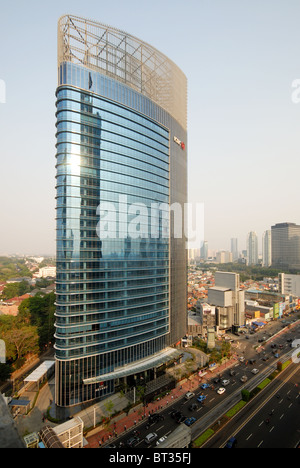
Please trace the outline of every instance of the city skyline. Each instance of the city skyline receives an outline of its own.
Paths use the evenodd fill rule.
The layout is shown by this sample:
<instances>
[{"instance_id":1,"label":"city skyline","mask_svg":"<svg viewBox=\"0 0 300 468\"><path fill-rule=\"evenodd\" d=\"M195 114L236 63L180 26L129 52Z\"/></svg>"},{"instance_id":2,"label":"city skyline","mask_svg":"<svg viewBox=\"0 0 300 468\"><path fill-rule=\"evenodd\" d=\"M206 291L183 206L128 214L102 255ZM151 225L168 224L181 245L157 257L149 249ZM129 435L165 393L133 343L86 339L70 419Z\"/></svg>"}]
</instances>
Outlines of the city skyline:
<instances>
[{"instance_id":1,"label":"city skyline","mask_svg":"<svg viewBox=\"0 0 300 468\"><path fill-rule=\"evenodd\" d=\"M2 125L1 152L1 173L5 174L1 184L1 254L34 254L53 255L55 251L55 174L53 163L55 156L54 120L56 76L55 70L56 56L56 26L58 18L67 12L89 17L132 33L158 48L186 71L189 87L188 121L189 125L189 203L203 202L205 210L205 239L213 250L230 250L230 238L237 237L240 250L245 249L247 232L255 230L259 238L276 223L287 222L300 223L291 200L297 200L297 175L299 168L299 136L300 108L292 100L293 82L300 77L300 62L297 58L300 33L297 22L300 6L296 0L284 5L278 1L242 3L233 0L211 3L191 1L183 8L179 1L152 2L151 7L132 0L125 4L117 1L114 5L84 4L78 1L53 2L45 8L43 4L17 2L18 14L14 14L16 5L7 5L2 13L3 23L0 34L3 44L9 43L11 47L3 47L0 52L2 67L0 71L0 117ZM26 54L17 53L21 42ZM289 186L283 190L286 175Z\"/></svg>"}]
</instances>

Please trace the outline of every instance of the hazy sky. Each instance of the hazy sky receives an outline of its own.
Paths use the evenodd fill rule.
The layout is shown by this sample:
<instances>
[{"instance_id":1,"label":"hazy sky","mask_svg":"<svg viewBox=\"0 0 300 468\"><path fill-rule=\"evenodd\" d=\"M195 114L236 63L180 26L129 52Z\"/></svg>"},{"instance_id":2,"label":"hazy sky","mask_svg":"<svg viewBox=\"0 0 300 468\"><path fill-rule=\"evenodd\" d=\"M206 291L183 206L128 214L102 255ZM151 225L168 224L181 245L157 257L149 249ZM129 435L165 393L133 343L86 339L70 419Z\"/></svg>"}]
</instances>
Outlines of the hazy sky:
<instances>
[{"instance_id":1,"label":"hazy sky","mask_svg":"<svg viewBox=\"0 0 300 468\"><path fill-rule=\"evenodd\" d=\"M47 2L27 0L2 1L0 21L0 80L4 80L6 87L6 104L0 102L1 137L0 142L1 165L0 200L0 254L19 253L53 254L55 249L55 106L57 39L57 20L62 15L68 13L93 19L126 31L158 48L176 63L187 75L189 90L189 201L203 202L205 206L205 237L211 249L230 249L230 237L238 237L240 249L245 248L247 231L255 230L259 236L274 223L286 221L300 223L299 203L300 106L292 102L293 81L300 78L300 0L171 0L57 1Z\"/></svg>"}]
</instances>

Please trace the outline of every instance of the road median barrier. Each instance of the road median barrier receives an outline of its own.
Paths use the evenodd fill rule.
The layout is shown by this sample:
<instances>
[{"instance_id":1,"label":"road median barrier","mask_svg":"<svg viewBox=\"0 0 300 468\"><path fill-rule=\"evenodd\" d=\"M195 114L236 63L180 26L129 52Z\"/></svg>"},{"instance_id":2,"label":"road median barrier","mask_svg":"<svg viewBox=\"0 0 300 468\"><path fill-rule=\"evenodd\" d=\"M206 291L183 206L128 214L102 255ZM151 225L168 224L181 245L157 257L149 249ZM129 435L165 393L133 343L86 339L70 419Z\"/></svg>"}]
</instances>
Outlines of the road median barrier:
<instances>
[{"instance_id":1,"label":"road median barrier","mask_svg":"<svg viewBox=\"0 0 300 468\"><path fill-rule=\"evenodd\" d=\"M278 363L277 370L272 373L250 391L244 389L241 391L241 395L242 399L237 403L221 417L212 423L208 429L207 429L198 437L192 442L192 448L201 448L204 444L227 424L242 410L262 391L275 379L293 362L289 359L283 363Z\"/></svg>"}]
</instances>

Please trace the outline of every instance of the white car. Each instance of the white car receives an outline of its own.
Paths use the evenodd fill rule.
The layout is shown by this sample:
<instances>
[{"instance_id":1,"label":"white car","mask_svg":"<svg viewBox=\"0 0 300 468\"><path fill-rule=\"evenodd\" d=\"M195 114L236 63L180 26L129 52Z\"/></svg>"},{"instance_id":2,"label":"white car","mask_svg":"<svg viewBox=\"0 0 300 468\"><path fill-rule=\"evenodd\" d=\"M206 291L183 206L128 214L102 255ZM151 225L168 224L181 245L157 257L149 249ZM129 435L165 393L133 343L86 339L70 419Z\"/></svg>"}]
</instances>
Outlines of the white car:
<instances>
[{"instance_id":1,"label":"white car","mask_svg":"<svg viewBox=\"0 0 300 468\"><path fill-rule=\"evenodd\" d=\"M156 433L151 433L147 435L145 439L146 444L148 444L148 445L155 441L157 438L158 437Z\"/></svg>"},{"instance_id":2,"label":"white car","mask_svg":"<svg viewBox=\"0 0 300 468\"><path fill-rule=\"evenodd\" d=\"M163 442L167 439L167 436L164 436L160 438L156 443L157 446Z\"/></svg>"},{"instance_id":3,"label":"white car","mask_svg":"<svg viewBox=\"0 0 300 468\"><path fill-rule=\"evenodd\" d=\"M246 381L248 380L247 376L242 376L240 380L242 383L248 382Z\"/></svg>"},{"instance_id":4,"label":"white car","mask_svg":"<svg viewBox=\"0 0 300 468\"><path fill-rule=\"evenodd\" d=\"M229 385L230 384L230 380L227 380L225 379L221 381L221 382L224 387Z\"/></svg>"},{"instance_id":5,"label":"white car","mask_svg":"<svg viewBox=\"0 0 300 468\"><path fill-rule=\"evenodd\" d=\"M221 388L218 389L217 392L220 396L221 395L225 393L226 389L221 387Z\"/></svg>"},{"instance_id":6,"label":"white car","mask_svg":"<svg viewBox=\"0 0 300 468\"><path fill-rule=\"evenodd\" d=\"M187 392L185 396L185 399L188 400L189 400L195 396L196 395L192 392Z\"/></svg>"},{"instance_id":7,"label":"white car","mask_svg":"<svg viewBox=\"0 0 300 468\"><path fill-rule=\"evenodd\" d=\"M255 375L259 373L259 370L258 369L254 369L250 372L253 372L251 373Z\"/></svg>"}]
</instances>

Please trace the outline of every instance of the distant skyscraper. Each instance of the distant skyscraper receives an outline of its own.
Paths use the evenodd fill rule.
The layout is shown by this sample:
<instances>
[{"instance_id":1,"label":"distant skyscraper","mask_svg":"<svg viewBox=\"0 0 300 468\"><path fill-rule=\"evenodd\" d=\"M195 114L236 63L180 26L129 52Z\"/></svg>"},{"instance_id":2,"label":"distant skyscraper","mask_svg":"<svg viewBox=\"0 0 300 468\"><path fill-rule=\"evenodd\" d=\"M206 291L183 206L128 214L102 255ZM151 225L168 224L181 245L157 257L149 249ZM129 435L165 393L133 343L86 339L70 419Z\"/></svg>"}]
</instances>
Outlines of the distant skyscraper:
<instances>
[{"instance_id":1,"label":"distant skyscraper","mask_svg":"<svg viewBox=\"0 0 300 468\"><path fill-rule=\"evenodd\" d=\"M267 267L271 266L272 262L272 237L271 230L268 230L264 232L262 242L263 263L263 267Z\"/></svg>"},{"instance_id":2,"label":"distant skyscraper","mask_svg":"<svg viewBox=\"0 0 300 468\"><path fill-rule=\"evenodd\" d=\"M207 260L208 258L208 242L206 241L204 241L202 246L200 250L200 258L203 260Z\"/></svg>"},{"instance_id":3,"label":"distant skyscraper","mask_svg":"<svg viewBox=\"0 0 300 468\"><path fill-rule=\"evenodd\" d=\"M239 258L238 245L238 239L236 238L232 238L231 241L231 246L232 260L235 261Z\"/></svg>"},{"instance_id":4,"label":"distant skyscraper","mask_svg":"<svg viewBox=\"0 0 300 468\"><path fill-rule=\"evenodd\" d=\"M253 231L248 234L247 239L247 261L248 265L257 265L258 263L258 240L256 232Z\"/></svg>"},{"instance_id":5,"label":"distant skyscraper","mask_svg":"<svg viewBox=\"0 0 300 468\"><path fill-rule=\"evenodd\" d=\"M272 266L279 268L284 268L289 269L296 270L300 269L300 226L293 223L280 223L275 225L271 227L272 233Z\"/></svg>"},{"instance_id":6,"label":"distant skyscraper","mask_svg":"<svg viewBox=\"0 0 300 468\"><path fill-rule=\"evenodd\" d=\"M156 369L178 355L174 347L187 332L187 255L185 237L177 235L167 206L177 204L183 208L187 200L187 117L187 80L179 68L163 54L144 42L119 30L85 19L67 15L58 20L57 146L57 284L55 349L56 355L56 404L61 407L74 406L112 394L124 383L132 387L141 377L144 381L156 377ZM109 212L108 230L98 231L101 216ZM152 219L152 207L160 206L159 215ZM169 229L164 230L166 214ZM139 230L131 232L134 225L139 225Z\"/></svg>"}]
</instances>

